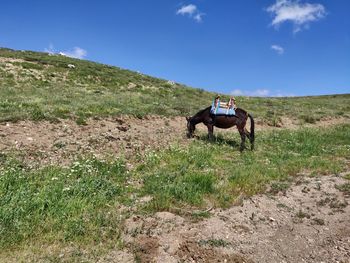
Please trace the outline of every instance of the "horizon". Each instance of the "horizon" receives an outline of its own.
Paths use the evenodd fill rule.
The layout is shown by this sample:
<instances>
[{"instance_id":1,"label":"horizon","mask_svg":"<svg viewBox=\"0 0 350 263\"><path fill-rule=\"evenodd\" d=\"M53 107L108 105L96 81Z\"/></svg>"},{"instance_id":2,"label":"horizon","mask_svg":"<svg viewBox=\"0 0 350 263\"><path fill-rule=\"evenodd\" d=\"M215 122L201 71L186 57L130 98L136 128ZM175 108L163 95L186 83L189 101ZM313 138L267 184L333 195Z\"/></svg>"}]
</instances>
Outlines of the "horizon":
<instances>
[{"instance_id":1,"label":"horizon","mask_svg":"<svg viewBox=\"0 0 350 263\"><path fill-rule=\"evenodd\" d=\"M19 4L9 3L3 4L0 14L0 46L11 49L54 53L123 68L158 78L170 80L192 87L229 95L257 97L299 97L344 94L350 94L350 19L345 12L350 9L350 3L345 0L330 3L324 0L309 1L283 0L263 0L258 3L242 1L233 3L228 1L216 4L207 0L181 1L167 1L153 0L154 5L135 0L123 4L105 0L97 4L92 1L61 1L59 5L39 0L33 4L20 0Z\"/></svg>"}]
</instances>

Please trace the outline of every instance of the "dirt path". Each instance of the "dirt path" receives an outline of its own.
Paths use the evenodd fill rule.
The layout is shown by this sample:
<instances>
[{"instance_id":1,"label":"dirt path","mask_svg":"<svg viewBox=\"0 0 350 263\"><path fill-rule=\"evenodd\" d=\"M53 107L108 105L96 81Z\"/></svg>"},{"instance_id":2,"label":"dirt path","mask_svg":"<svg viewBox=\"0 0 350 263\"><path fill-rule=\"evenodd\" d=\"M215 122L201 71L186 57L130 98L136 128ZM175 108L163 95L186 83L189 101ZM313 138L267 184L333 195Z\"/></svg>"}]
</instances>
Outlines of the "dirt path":
<instances>
[{"instance_id":1,"label":"dirt path","mask_svg":"<svg viewBox=\"0 0 350 263\"><path fill-rule=\"evenodd\" d=\"M0 153L16 152L23 156L25 160L35 163L46 164L69 164L76 156L91 154L99 157L112 156L123 156L127 159L133 158L136 154L141 154L150 149L155 150L164 148L173 143L189 143L185 137L186 131L186 121L184 117L179 117L169 118L156 116L140 119L126 116L118 118L108 118L100 120L96 120L90 119L85 126L77 125L74 121L68 120L63 120L59 123L23 121L16 123L0 123ZM296 121L284 118L283 121L284 125L280 128L272 127L264 125L261 121L257 120L256 130L281 129L281 128L296 129L300 127ZM324 127L345 122L349 123L350 119L340 118L338 119L323 120L311 126ZM238 132L234 129L223 130L217 128L215 132L226 133ZM203 124L199 124L196 129L206 133L206 128Z\"/></svg>"},{"instance_id":2,"label":"dirt path","mask_svg":"<svg viewBox=\"0 0 350 263\"><path fill-rule=\"evenodd\" d=\"M130 250L134 251L141 262L270 262L350 262L350 219L349 192L343 193L336 187L350 182L339 175L305 178L299 178L287 191L274 194L259 195L243 201L241 206L236 206L226 210L216 210L210 211L210 217L200 222L193 222L189 219L167 212L160 212L151 217L143 217L135 216L127 220L124 236L124 240L129 244ZM114 258L110 258L110 262L120 262ZM124 262L134 262L130 258Z\"/></svg>"}]
</instances>

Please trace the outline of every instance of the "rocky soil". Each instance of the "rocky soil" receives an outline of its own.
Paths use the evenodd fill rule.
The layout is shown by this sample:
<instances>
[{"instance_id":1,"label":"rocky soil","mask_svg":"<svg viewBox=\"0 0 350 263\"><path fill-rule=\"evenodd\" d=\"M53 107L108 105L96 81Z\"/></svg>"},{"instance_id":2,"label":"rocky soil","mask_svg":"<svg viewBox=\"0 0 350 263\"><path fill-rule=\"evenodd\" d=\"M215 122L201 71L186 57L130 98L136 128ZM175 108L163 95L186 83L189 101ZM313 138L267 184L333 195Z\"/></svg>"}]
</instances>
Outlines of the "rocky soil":
<instances>
[{"instance_id":1,"label":"rocky soil","mask_svg":"<svg viewBox=\"0 0 350 263\"><path fill-rule=\"evenodd\" d=\"M150 149L155 150L159 149L177 141L184 140L186 123L184 118L177 117L173 118L152 117L144 119L140 119L128 117L98 120L89 119L86 125L79 125L70 120L63 120L59 123L22 121L17 123L0 123L0 152L7 153L13 153L21 155L25 160L33 163L48 164L68 164L78 156L89 155L93 155L98 157L115 156L122 156L128 159L132 159L136 153L141 154Z\"/></svg>"},{"instance_id":2,"label":"rocky soil","mask_svg":"<svg viewBox=\"0 0 350 263\"><path fill-rule=\"evenodd\" d=\"M273 191L242 201L241 205L225 210L217 209L210 211L210 217L196 222L190 218L177 215L167 212L160 212L151 217L134 216L127 220L124 233L124 239L130 251L133 251L141 262L299 262L350 262L350 195L339 190L339 186L348 183L343 174L329 176L313 177L299 177L287 190L277 193ZM106 259L107 262L122 262L112 258ZM134 258L130 257L123 262L134 262Z\"/></svg>"}]
</instances>

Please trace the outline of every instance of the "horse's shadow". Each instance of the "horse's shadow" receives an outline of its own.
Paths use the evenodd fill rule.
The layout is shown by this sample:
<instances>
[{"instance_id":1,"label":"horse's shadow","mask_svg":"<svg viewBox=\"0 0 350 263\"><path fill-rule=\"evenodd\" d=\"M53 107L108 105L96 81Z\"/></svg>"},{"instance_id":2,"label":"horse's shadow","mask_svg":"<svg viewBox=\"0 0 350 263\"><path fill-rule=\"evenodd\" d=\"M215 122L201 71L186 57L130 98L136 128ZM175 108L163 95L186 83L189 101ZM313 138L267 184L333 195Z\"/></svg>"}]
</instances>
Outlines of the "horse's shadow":
<instances>
[{"instance_id":1,"label":"horse's shadow","mask_svg":"<svg viewBox=\"0 0 350 263\"><path fill-rule=\"evenodd\" d=\"M214 135L212 139L209 139L207 135L202 134L200 135L195 136L196 139L210 143L218 145L228 145L232 147L233 148L237 148L237 150L240 146L240 144L236 141L232 139L225 138L220 135Z\"/></svg>"}]
</instances>

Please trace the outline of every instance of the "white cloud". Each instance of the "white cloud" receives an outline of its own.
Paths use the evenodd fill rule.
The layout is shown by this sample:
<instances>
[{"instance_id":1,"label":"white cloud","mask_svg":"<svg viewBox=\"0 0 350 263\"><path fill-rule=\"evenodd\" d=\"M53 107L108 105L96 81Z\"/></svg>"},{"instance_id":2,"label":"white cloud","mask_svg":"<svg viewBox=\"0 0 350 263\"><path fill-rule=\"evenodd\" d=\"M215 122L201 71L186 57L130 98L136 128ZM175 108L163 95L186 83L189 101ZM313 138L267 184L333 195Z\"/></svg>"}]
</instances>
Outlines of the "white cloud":
<instances>
[{"instance_id":1,"label":"white cloud","mask_svg":"<svg viewBox=\"0 0 350 263\"><path fill-rule=\"evenodd\" d=\"M193 17L195 21L200 22L202 22L202 17L204 14L203 13L199 13L197 14Z\"/></svg>"},{"instance_id":2,"label":"white cloud","mask_svg":"<svg viewBox=\"0 0 350 263\"><path fill-rule=\"evenodd\" d=\"M314 3L316 4L304 3L300 3L300 0L276 0L276 3L267 8L267 12L273 13L274 18L271 24L276 27L288 21L294 24L294 28L293 32L296 33L300 31L304 28L308 28L310 22L318 21L319 20L326 16L326 12L325 8L322 4Z\"/></svg>"},{"instance_id":3,"label":"white cloud","mask_svg":"<svg viewBox=\"0 0 350 263\"><path fill-rule=\"evenodd\" d=\"M236 89L232 91L231 90L230 94L236 96L244 96L261 97L266 97L270 95L270 91L267 89L259 89L252 91L243 91L239 89Z\"/></svg>"},{"instance_id":4,"label":"white cloud","mask_svg":"<svg viewBox=\"0 0 350 263\"><path fill-rule=\"evenodd\" d=\"M61 55L63 55L68 57L82 59L87 56L87 51L79 47L75 47L71 50L60 52L58 53Z\"/></svg>"},{"instance_id":5,"label":"white cloud","mask_svg":"<svg viewBox=\"0 0 350 263\"><path fill-rule=\"evenodd\" d=\"M45 47L44 52L46 52L50 54L54 54L55 52L54 47L52 43L50 43L49 46L49 48L46 48Z\"/></svg>"},{"instance_id":6,"label":"white cloud","mask_svg":"<svg viewBox=\"0 0 350 263\"><path fill-rule=\"evenodd\" d=\"M177 10L176 14L179 15L186 15L191 18L192 18L197 22L202 22L202 18L205 14L200 12L197 7L196 5L190 4L188 5L182 6L181 8Z\"/></svg>"},{"instance_id":7,"label":"white cloud","mask_svg":"<svg viewBox=\"0 0 350 263\"><path fill-rule=\"evenodd\" d=\"M290 93L284 93L279 90L273 92L267 89L259 89L251 91L243 91L239 89L234 89L230 94L234 96L240 96L259 97L291 97L295 96L294 94Z\"/></svg>"},{"instance_id":8,"label":"white cloud","mask_svg":"<svg viewBox=\"0 0 350 263\"><path fill-rule=\"evenodd\" d=\"M243 91L239 89L236 89L232 91L231 94L232 95L236 96L240 96L244 95Z\"/></svg>"},{"instance_id":9,"label":"white cloud","mask_svg":"<svg viewBox=\"0 0 350 263\"><path fill-rule=\"evenodd\" d=\"M284 48L278 45L273 45L272 44L271 49L276 51L279 55L282 55L284 52Z\"/></svg>"},{"instance_id":10,"label":"white cloud","mask_svg":"<svg viewBox=\"0 0 350 263\"><path fill-rule=\"evenodd\" d=\"M182 6L179 10L178 9L176 13L179 14L184 15L188 14L187 15L191 16L195 13L197 12L197 7L195 5L191 4L188 5L184 6Z\"/></svg>"},{"instance_id":11,"label":"white cloud","mask_svg":"<svg viewBox=\"0 0 350 263\"><path fill-rule=\"evenodd\" d=\"M269 95L270 93L270 91L266 89L258 89L250 93L250 96L265 97Z\"/></svg>"},{"instance_id":12,"label":"white cloud","mask_svg":"<svg viewBox=\"0 0 350 263\"><path fill-rule=\"evenodd\" d=\"M81 59L85 58L87 55L87 51L79 47L75 47L72 49L65 51L56 51L52 43L50 43L49 48L45 48L44 51L50 54L58 54L69 57Z\"/></svg>"},{"instance_id":13,"label":"white cloud","mask_svg":"<svg viewBox=\"0 0 350 263\"><path fill-rule=\"evenodd\" d=\"M271 97L294 97L296 96L292 93L288 93L286 94L279 92L275 94Z\"/></svg>"}]
</instances>

